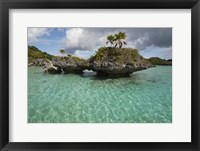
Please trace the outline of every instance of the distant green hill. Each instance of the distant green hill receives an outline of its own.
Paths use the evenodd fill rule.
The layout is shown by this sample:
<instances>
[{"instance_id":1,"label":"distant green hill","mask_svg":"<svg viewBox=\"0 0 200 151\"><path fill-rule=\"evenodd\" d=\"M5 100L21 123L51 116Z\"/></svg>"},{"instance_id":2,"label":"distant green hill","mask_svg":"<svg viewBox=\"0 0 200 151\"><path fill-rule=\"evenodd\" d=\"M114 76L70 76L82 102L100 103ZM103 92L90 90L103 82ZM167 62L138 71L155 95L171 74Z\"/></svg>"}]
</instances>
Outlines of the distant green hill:
<instances>
[{"instance_id":1,"label":"distant green hill","mask_svg":"<svg viewBox=\"0 0 200 151\"><path fill-rule=\"evenodd\" d=\"M172 60L170 59L168 60L162 59L158 57L154 57L147 59L154 65L172 65Z\"/></svg>"},{"instance_id":2,"label":"distant green hill","mask_svg":"<svg viewBox=\"0 0 200 151\"><path fill-rule=\"evenodd\" d=\"M51 60L52 60L52 56L53 58L54 56L47 53L48 52L43 52L36 47L34 46L30 46L29 44L28 49L28 54L29 62L30 62L35 59L40 58L45 58Z\"/></svg>"}]
</instances>

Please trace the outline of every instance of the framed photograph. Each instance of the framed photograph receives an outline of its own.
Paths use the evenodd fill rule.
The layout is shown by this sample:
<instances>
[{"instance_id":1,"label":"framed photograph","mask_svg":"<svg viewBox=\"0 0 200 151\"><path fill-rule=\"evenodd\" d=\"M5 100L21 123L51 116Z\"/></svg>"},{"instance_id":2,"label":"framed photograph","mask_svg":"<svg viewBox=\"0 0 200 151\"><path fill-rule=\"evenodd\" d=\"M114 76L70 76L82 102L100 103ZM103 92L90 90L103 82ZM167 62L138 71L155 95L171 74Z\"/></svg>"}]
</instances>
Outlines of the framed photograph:
<instances>
[{"instance_id":1,"label":"framed photograph","mask_svg":"<svg viewBox=\"0 0 200 151\"><path fill-rule=\"evenodd\" d=\"M200 108L199 97L199 46L200 2L196 0L144 0L140 1L134 0L113 0L103 1L79 0L75 1L63 0L1 0L0 7L1 15L0 25L1 29L0 52L1 87L0 92L1 111L0 115L0 147L2 151L19 150L129 150L138 150L145 151L150 150L173 151L177 150L194 151L200 151L200 131L199 127L200 117L199 112Z\"/></svg>"}]
</instances>

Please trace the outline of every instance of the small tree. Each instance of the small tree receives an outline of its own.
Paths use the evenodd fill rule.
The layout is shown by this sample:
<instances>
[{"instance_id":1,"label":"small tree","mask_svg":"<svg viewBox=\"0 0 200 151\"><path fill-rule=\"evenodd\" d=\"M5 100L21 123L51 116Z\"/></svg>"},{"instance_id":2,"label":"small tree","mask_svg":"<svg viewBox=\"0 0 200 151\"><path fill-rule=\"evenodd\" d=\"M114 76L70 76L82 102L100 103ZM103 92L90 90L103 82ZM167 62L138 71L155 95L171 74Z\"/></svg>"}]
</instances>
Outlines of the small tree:
<instances>
[{"instance_id":1,"label":"small tree","mask_svg":"<svg viewBox=\"0 0 200 151\"><path fill-rule=\"evenodd\" d=\"M63 49L60 49L59 52L63 55L67 52Z\"/></svg>"},{"instance_id":2,"label":"small tree","mask_svg":"<svg viewBox=\"0 0 200 151\"><path fill-rule=\"evenodd\" d=\"M107 35L107 39L108 41L106 43L106 44L110 43L112 48L113 45L115 40L115 37L113 35L109 35L108 37Z\"/></svg>"},{"instance_id":3,"label":"small tree","mask_svg":"<svg viewBox=\"0 0 200 151\"><path fill-rule=\"evenodd\" d=\"M112 47L114 44L115 49L118 45L119 48L122 48L122 46L127 44L126 40L125 40L127 36L126 36L125 32L120 32L117 34L107 36L107 40L109 40L105 43L107 44L110 43Z\"/></svg>"},{"instance_id":4,"label":"small tree","mask_svg":"<svg viewBox=\"0 0 200 151\"><path fill-rule=\"evenodd\" d=\"M115 46L116 48L118 44L119 48L122 48L122 46L127 44L127 42L125 40L127 36L126 36L125 32L120 32L117 34L115 34L115 38L116 44L115 42Z\"/></svg>"}]
</instances>

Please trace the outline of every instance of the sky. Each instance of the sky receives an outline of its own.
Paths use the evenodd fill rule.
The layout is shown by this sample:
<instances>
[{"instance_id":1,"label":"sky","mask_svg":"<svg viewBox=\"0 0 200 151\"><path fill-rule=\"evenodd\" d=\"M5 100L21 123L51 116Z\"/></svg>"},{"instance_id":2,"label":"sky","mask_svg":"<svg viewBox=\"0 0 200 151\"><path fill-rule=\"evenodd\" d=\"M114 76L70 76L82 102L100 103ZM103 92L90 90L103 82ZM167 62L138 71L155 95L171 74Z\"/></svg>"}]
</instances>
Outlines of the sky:
<instances>
[{"instance_id":1,"label":"sky","mask_svg":"<svg viewBox=\"0 0 200 151\"><path fill-rule=\"evenodd\" d=\"M73 27L67 28L36 28L30 27L32 28L28 28L28 45L36 46L39 49L50 54L55 55L60 55L59 50L61 49L65 49L67 54L69 54L86 59L93 55L99 48L105 46L111 46L108 44L106 45L107 36L111 34L115 34L119 32L125 32L127 36L126 40L128 44L123 47L125 47L138 49L141 55L146 58L155 57L159 57L163 59L172 59L172 28L103 28L89 28L83 27L71 28Z\"/></svg>"}]
</instances>

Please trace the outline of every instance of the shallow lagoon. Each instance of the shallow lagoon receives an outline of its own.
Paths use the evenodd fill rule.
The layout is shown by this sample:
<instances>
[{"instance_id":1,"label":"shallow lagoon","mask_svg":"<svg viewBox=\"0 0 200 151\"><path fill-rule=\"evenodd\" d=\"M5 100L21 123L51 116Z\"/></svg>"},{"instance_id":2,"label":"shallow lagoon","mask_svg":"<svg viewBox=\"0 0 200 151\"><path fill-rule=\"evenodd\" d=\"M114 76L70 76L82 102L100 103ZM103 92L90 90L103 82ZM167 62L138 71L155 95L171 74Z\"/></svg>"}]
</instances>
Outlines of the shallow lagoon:
<instances>
[{"instance_id":1,"label":"shallow lagoon","mask_svg":"<svg viewBox=\"0 0 200 151\"><path fill-rule=\"evenodd\" d=\"M157 66L157 67L133 73L131 77L112 79L100 78L94 77L91 73L82 75L68 74L45 74L42 68L38 67L28 67L28 122L31 123L172 123L172 66Z\"/></svg>"}]
</instances>

